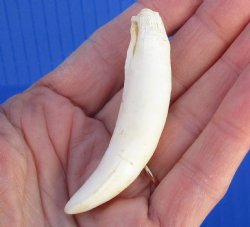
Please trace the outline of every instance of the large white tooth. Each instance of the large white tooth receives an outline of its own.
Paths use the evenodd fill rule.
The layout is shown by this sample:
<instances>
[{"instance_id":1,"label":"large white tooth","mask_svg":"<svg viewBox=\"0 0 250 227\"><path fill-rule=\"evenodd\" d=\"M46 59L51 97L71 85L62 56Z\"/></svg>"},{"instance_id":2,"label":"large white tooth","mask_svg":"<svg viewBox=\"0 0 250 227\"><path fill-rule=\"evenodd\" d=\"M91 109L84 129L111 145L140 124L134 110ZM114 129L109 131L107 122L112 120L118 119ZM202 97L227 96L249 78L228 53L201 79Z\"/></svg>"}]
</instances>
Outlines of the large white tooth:
<instances>
[{"instance_id":1,"label":"large white tooth","mask_svg":"<svg viewBox=\"0 0 250 227\"><path fill-rule=\"evenodd\" d=\"M164 127L168 111L171 89L171 75L170 52L170 47L163 23L158 13L154 12L149 9L144 9L136 16L132 17L131 32L131 41L127 53L127 57L125 67L125 80L122 101L115 129L109 145L105 154L99 165L89 178L78 191L74 194L65 207L65 212L69 214L74 214L87 211L100 205L108 201L116 196L133 182L144 168L156 149L160 137Z\"/></svg>"}]
</instances>

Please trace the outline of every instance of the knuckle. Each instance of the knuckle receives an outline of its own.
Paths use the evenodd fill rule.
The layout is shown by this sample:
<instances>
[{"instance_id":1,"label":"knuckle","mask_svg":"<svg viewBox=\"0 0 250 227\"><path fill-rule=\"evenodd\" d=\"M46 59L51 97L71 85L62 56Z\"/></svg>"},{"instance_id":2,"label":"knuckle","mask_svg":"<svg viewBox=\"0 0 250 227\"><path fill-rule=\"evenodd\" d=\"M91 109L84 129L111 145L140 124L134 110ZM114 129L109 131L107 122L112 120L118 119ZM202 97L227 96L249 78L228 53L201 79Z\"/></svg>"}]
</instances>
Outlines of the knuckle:
<instances>
[{"instance_id":1,"label":"knuckle","mask_svg":"<svg viewBox=\"0 0 250 227\"><path fill-rule=\"evenodd\" d=\"M207 122L200 117L201 115L196 113L196 110L192 110L188 105L183 105L183 103L180 104L182 105L177 105L177 104L173 106L172 111L173 115L177 118L177 121L187 132L192 134L195 139L200 133L205 126Z\"/></svg>"},{"instance_id":2,"label":"knuckle","mask_svg":"<svg viewBox=\"0 0 250 227\"><path fill-rule=\"evenodd\" d=\"M191 163L188 159L184 158L182 158L179 163L181 167L181 174L182 172L184 178L184 182L186 190L194 191L195 192L199 192L199 194L203 195L211 200L216 203L220 201L223 197L225 194L227 190L227 185L222 185L218 183L218 179L219 180L217 175L213 175L208 173L198 164Z\"/></svg>"},{"instance_id":3,"label":"knuckle","mask_svg":"<svg viewBox=\"0 0 250 227\"><path fill-rule=\"evenodd\" d=\"M211 122L212 126L221 134L222 134L224 138L236 140L242 140L242 138L246 138L248 137L247 132L245 132L243 128L238 126L233 120L230 120L224 117L223 118L216 116L218 117L214 117Z\"/></svg>"}]
</instances>

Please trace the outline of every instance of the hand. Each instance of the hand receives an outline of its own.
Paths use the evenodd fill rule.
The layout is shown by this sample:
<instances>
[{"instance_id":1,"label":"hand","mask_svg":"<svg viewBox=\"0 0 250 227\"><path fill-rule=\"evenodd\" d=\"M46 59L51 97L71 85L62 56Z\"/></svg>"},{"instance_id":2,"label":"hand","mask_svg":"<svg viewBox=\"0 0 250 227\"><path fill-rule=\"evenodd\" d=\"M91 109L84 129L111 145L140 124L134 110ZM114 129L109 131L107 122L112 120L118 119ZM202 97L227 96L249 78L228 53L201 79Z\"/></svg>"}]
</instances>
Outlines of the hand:
<instances>
[{"instance_id":1,"label":"hand","mask_svg":"<svg viewBox=\"0 0 250 227\"><path fill-rule=\"evenodd\" d=\"M250 28L248 24L250 17L250 5L249 0L195 1L150 1L143 0L136 4L116 19L98 31L60 66L27 91L12 98L2 106L0 113L0 226L179 226L198 226L223 196L235 172L248 150L250 133L250 55ZM113 200L91 211L73 216L64 214L63 209L70 196L78 189L98 164L108 144L116 119L122 92L124 59L129 40L129 31L130 17L138 13L139 9L145 6L161 12L169 34L176 32L171 41L172 53L173 87L171 106L165 129L156 152L148 165L159 181L158 186L154 188L148 176L143 172L131 186Z\"/></svg>"}]
</instances>

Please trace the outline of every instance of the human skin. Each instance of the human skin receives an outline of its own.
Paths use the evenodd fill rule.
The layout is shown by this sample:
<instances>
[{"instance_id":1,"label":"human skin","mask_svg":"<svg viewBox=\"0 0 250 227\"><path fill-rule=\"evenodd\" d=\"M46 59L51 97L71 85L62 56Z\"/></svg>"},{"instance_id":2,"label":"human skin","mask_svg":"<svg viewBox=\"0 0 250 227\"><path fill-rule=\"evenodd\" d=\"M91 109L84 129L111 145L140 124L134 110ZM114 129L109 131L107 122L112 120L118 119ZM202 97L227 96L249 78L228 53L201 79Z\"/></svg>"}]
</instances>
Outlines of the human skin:
<instances>
[{"instance_id":1,"label":"human skin","mask_svg":"<svg viewBox=\"0 0 250 227\"><path fill-rule=\"evenodd\" d=\"M250 9L250 2L246 0L198 0L156 1L144 0L134 5L117 18L94 34L63 63L28 90L12 98L2 105L0 113L0 226L172 226L199 226L208 214L224 195L235 172L249 149L250 127ZM123 70L126 51L128 45L130 18L146 7L159 11L163 18L169 35L175 33L171 41L173 80L173 89L169 114L165 128L156 152L148 165L159 181L157 186L152 184L149 177L143 172L134 183L119 196L107 203L91 211L73 216L64 214L63 209L70 196L79 188L98 164L107 146L114 127L121 99L124 75Z\"/></svg>"}]
</instances>

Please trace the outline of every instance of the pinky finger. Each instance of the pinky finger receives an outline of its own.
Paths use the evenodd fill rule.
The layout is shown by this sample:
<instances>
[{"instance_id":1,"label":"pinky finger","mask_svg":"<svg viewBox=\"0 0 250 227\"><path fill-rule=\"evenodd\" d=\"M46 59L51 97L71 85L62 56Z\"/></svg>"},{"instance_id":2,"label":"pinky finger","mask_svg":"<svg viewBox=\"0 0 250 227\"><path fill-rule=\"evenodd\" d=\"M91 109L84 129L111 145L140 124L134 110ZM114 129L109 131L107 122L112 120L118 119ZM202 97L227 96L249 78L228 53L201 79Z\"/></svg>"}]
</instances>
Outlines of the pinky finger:
<instances>
[{"instance_id":1,"label":"pinky finger","mask_svg":"<svg viewBox=\"0 0 250 227\"><path fill-rule=\"evenodd\" d=\"M167 176L163 180L152 195L150 209L153 219L154 217L165 226L199 226L206 216L224 195L237 169L248 151L250 144L250 64L242 73L238 80L229 92L213 117L202 133L177 163Z\"/></svg>"}]
</instances>

